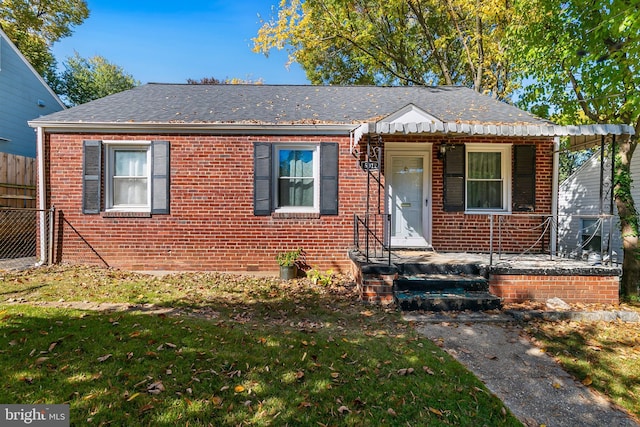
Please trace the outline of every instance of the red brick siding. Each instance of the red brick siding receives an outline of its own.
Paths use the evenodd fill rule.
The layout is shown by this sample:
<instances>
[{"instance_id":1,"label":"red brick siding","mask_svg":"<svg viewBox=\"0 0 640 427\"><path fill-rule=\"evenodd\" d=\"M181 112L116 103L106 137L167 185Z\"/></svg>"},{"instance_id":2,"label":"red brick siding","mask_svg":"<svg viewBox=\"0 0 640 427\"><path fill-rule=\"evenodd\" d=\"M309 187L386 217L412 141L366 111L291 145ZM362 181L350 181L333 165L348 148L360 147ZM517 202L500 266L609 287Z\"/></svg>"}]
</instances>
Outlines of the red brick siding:
<instances>
[{"instance_id":1,"label":"red brick siding","mask_svg":"<svg viewBox=\"0 0 640 427\"><path fill-rule=\"evenodd\" d=\"M531 275L492 275L489 280L490 292L504 299L505 302L520 302L528 300L539 301L545 301L550 298L558 297L569 303L594 303L619 304L619 276L553 276Z\"/></svg>"},{"instance_id":2,"label":"red brick siding","mask_svg":"<svg viewBox=\"0 0 640 427\"><path fill-rule=\"evenodd\" d=\"M366 210L367 177L349 151L349 137L252 136L160 135L47 134L45 150L51 166L46 172L47 206L55 205L59 215L56 224L56 242L55 261L102 264L125 269L146 269L243 271L247 270L276 271L275 254L280 251L301 247L307 251L307 263L318 268L348 271L350 264L346 253L352 244L354 214L363 214ZM148 218L112 217L82 214L82 141L87 139L110 140L168 140L171 144L171 215L153 215ZM301 217L253 216L253 145L255 141L280 142L337 142L340 146L339 216ZM489 217L444 212L442 208L442 162L436 157L441 137L386 137L384 142L433 142L433 245L439 251L487 251L489 246ZM542 138L533 142L538 144L536 213L549 214L551 202L551 140ZM538 235L514 230L505 239L503 250L517 250L533 243ZM448 138L447 143L481 142L504 143L533 143L524 139L468 138ZM507 219L511 223L538 224L540 220L514 214Z\"/></svg>"},{"instance_id":3,"label":"red brick siding","mask_svg":"<svg viewBox=\"0 0 640 427\"><path fill-rule=\"evenodd\" d=\"M552 198L553 140L548 138L529 139L517 138L475 137L408 137L391 136L383 138L386 144L394 142L432 142L432 244L434 249L444 252L488 252L490 247L490 221L488 215L471 215L460 212L445 212L443 206L443 161L437 157L440 144L489 143L514 144L536 144L536 199L535 212L522 213L518 212L502 217L502 239L499 240L497 217L494 222L494 251L497 251L499 243L503 252L519 253L529 248L539 239L543 229L540 225L551 212ZM534 246L529 252L543 252L543 246L548 249L550 234L546 232L546 237Z\"/></svg>"},{"instance_id":4,"label":"red brick siding","mask_svg":"<svg viewBox=\"0 0 640 427\"><path fill-rule=\"evenodd\" d=\"M58 235L57 261L106 264L110 266L128 269L213 270L241 271L248 270L276 270L275 253L299 247L305 249L307 263L318 268L344 270L349 266L347 251L352 245L353 213L364 211L366 180L349 151L349 138L274 137L174 135L155 135L151 138L137 135L66 135L54 134L50 136L51 167L47 175L50 202L62 213ZM103 215L84 215L81 211L82 169L82 141L87 139L118 140L169 140L171 144L171 214L140 218L107 217ZM275 142L338 142L340 146L340 216L289 218L253 216L253 141Z\"/></svg>"}]
</instances>

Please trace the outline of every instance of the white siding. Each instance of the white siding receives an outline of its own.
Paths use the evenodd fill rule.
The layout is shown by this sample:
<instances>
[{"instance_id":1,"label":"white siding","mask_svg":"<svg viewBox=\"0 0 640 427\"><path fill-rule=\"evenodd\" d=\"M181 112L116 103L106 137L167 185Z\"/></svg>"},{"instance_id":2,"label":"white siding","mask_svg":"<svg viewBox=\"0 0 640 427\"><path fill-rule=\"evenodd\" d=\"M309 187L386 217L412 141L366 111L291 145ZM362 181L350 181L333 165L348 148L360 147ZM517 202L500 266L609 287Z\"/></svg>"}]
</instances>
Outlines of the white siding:
<instances>
[{"instance_id":1,"label":"white siding","mask_svg":"<svg viewBox=\"0 0 640 427\"><path fill-rule=\"evenodd\" d=\"M0 29L0 152L3 152L30 157L36 157L36 137L34 129L28 126L27 121L64 109L60 101L22 56L4 33Z\"/></svg>"},{"instance_id":2,"label":"white siding","mask_svg":"<svg viewBox=\"0 0 640 427\"><path fill-rule=\"evenodd\" d=\"M600 208L599 198L600 194L600 156L598 152L591 158L577 171L560 185L558 203L558 248L561 254L569 255L573 252L575 254L581 242L581 219L599 214ZM612 249L618 254L617 259L620 263L622 259L622 248L617 211L614 203L614 212L612 220L605 220L602 233L603 250L607 251L610 243ZM605 158L603 200L603 213L609 214L611 195L610 185L611 179L610 158ZM640 155L632 158L631 169L633 178L640 179ZM637 206L640 201L640 187L635 184L632 188L632 195ZM610 242L609 237L610 227L613 231Z\"/></svg>"}]
</instances>

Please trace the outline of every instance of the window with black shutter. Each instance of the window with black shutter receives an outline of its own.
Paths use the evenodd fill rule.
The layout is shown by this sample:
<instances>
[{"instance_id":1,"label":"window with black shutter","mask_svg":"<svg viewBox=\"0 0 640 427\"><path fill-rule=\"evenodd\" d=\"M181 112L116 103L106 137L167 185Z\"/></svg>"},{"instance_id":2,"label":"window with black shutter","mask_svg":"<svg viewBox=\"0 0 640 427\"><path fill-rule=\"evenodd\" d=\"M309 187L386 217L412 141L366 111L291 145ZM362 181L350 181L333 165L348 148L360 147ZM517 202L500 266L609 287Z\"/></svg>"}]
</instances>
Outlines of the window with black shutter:
<instances>
[{"instance_id":1,"label":"window with black shutter","mask_svg":"<svg viewBox=\"0 0 640 427\"><path fill-rule=\"evenodd\" d=\"M155 214L168 214L170 202L170 145L168 141L136 141L132 142L114 141L95 141L89 140L83 142L83 194L82 209L84 214L97 214L102 211L117 212L145 212ZM104 200L101 192L104 188ZM105 154L103 161L103 150Z\"/></svg>"},{"instance_id":2,"label":"window with black shutter","mask_svg":"<svg viewBox=\"0 0 640 427\"><path fill-rule=\"evenodd\" d=\"M275 212L282 213L314 213L324 215L338 215L338 170L339 148L337 143L308 144L304 143L276 143L254 142L254 216L268 216Z\"/></svg>"}]
</instances>

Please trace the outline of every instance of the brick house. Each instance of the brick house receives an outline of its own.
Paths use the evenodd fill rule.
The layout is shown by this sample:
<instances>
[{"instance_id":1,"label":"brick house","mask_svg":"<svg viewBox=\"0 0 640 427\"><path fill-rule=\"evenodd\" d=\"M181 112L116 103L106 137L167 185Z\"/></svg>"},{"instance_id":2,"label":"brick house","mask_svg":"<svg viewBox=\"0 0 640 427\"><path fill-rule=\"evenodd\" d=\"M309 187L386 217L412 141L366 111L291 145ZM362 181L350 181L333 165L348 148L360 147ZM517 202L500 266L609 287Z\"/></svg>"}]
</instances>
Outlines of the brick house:
<instances>
[{"instance_id":1,"label":"brick house","mask_svg":"<svg viewBox=\"0 0 640 427\"><path fill-rule=\"evenodd\" d=\"M41 196L46 206L56 206L54 262L89 263L139 270L276 271L275 253L300 247L306 251L306 264L317 268L347 271L353 266L348 254L354 245L354 218L378 213L389 214L388 246L399 248L432 248L440 252L489 252L491 224L487 213L501 214L514 226L502 249L515 252L535 244L540 234L531 232L546 216L553 215L557 201L557 145L559 136L571 134L597 134L621 130L591 126L561 127L463 87L369 87L148 84L29 122L37 130L43 151ZM535 246L534 251L552 251L555 239L551 230L544 244Z\"/></svg>"}]
</instances>

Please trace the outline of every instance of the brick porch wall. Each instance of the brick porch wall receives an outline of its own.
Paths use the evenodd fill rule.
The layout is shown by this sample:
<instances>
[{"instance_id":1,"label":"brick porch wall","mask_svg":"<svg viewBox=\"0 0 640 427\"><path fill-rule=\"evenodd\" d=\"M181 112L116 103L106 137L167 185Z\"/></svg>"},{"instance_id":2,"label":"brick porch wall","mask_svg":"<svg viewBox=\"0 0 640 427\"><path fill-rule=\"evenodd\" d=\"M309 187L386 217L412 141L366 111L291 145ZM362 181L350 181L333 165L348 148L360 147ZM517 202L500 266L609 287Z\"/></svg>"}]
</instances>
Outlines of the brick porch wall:
<instances>
[{"instance_id":1,"label":"brick porch wall","mask_svg":"<svg viewBox=\"0 0 640 427\"><path fill-rule=\"evenodd\" d=\"M490 292L502 298L506 302L541 301L557 297L569 303L588 303L619 304L619 279L618 275L608 276L595 276L573 275L562 276L552 275L535 275L531 274L521 275L504 275L489 275Z\"/></svg>"}]
</instances>

